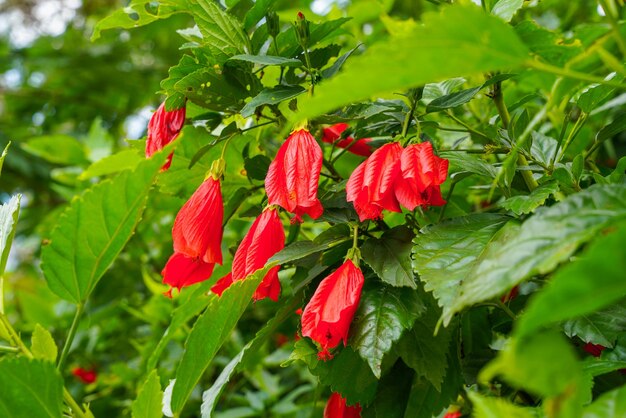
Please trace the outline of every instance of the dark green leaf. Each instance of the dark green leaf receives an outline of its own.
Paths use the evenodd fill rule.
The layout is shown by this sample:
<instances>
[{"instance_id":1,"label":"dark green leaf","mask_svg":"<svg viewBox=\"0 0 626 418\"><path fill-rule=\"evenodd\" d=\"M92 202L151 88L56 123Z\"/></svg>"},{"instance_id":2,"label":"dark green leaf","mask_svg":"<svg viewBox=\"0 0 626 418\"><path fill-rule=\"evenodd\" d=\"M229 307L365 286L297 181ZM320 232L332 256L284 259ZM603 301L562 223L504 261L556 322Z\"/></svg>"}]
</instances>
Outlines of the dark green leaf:
<instances>
[{"instance_id":1,"label":"dark green leaf","mask_svg":"<svg viewBox=\"0 0 626 418\"><path fill-rule=\"evenodd\" d=\"M20 207L21 195L17 193L17 195L12 196L9 202L5 203L0 206L0 277L4 276L4 273L10 250L15 235L16 225L18 220ZM3 307L0 305L0 312L3 312Z\"/></svg>"},{"instance_id":2,"label":"dark green leaf","mask_svg":"<svg viewBox=\"0 0 626 418\"><path fill-rule=\"evenodd\" d=\"M44 136L32 139L22 145L23 149L32 154L42 158L52 163L66 165L83 165L88 163L86 152L84 145L76 139L70 136L64 135L55 135L51 136Z\"/></svg>"},{"instance_id":3,"label":"dark green leaf","mask_svg":"<svg viewBox=\"0 0 626 418\"><path fill-rule=\"evenodd\" d=\"M380 277L382 281L394 286L407 286L415 289L416 285L411 264L411 259L412 239L415 237L413 233L408 227L400 226L385 232L380 239L372 238L368 239L361 247L361 252L363 259L376 273Z\"/></svg>"},{"instance_id":4,"label":"dark green leaf","mask_svg":"<svg viewBox=\"0 0 626 418\"><path fill-rule=\"evenodd\" d=\"M378 95L421 85L433 81L462 75L481 74L487 71L516 67L526 59L528 51L515 34L511 27L497 18L486 14L478 6L455 6L443 8L441 13L424 14L422 18L424 25L417 25L405 35L392 37L373 46L362 55L354 58L347 65L343 72L323 83L317 88L315 96L301 103L298 118L312 118L341 106ZM446 50L446 54L441 54L442 49Z\"/></svg>"},{"instance_id":5,"label":"dark green leaf","mask_svg":"<svg viewBox=\"0 0 626 418\"><path fill-rule=\"evenodd\" d=\"M454 219L422 229L414 241L415 245L413 251L414 262L413 267L418 272L426 290L432 291L440 306L444 307L444 317L448 308L454 304L459 292L459 287L487 244L498 230L506 223L509 218L501 215L491 214L478 214ZM445 325L449 322L452 315L447 315Z\"/></svg>"},{"instance_id":6,"label":"dark green leaf","mask_svg":"<svg viewBox=\"0 0 626 418\"><path fill-rule=\"evenodd\" d=\"M376 398L372 404L361 413L362 418L402 418L404 417L407 404L414 375L413 371L406 366L403 362L398 361L389 372L382 378Z\"/></svg>"},{"instance_id":7,"label":"dark green leaf","mask_svg":"<svg viewBox=\"0 0 626 418\"><path fill-rule=\"evenodd\" d=\"M572 255L580 245L595 237L602 229L626 216L626 185L611 185L603 186L595 185L548 208L539 210L520 227L512 225L494 238L484 250L464 279L457 297L449 310L444 307L444 318L449 319L452 314L472 305L501 295L524 280L538 274L547 274Z\"/></svg>"},{"instance_id":8,"label":"dark green leaf","mask_svg":"<svg viewBox=\"0 0 626 418\"><path fill-rule=\"evenodd\" d=\"M500 418L504 417L511 418L536 418L537 416L536 412L530 408L526 408L515 405L502 398L490 397L486 397L474 391L468 391L469 398L472 402L473 410L473 417L478 418Z\"/></svg>"},{"instance_id":9,"label":"dark green leaf","mask_svg":"<svg viewBox=\"0 0 626 418\"><path fill-rule=\"evenodd\" d=\"M596 142L602 142L608 139L612 138L617 134L625 130L626 130L626 114L622 114L619 116L609 124L601 129L596 136Z\"/></svg>"},{"instance_id":10,"label":"dark green leaf","mask_svg":"<svg viewBox=\"0 0 626 418\"><path fill-rule=\"evenodd\" d=\"M618 388L603 394L596 400L592 404L585 407L583 413L582 418L620 418L626 416L626 386L622 386Z\"/></svg>"},{"instance_id":11,"label":"dark green leaf","mask_svg":"<svg viewBox=\"0 0 626 418\"><path fill-rule=\"evenodd\" d=\"M302 66L302 62L298 59L286 58L278 56L262 55L254 55L242 54L240 55L236 55L230 58L230 60L236 60L250 62L257 64L268 66L276 65L279 66L293 66L297 67Z\"/></svg>"},{"instance_id":12,"label":"dark green leaf","mask_svg":"<svg viewBox=\"0 0 626 418\"><path fill-rule=\"evenodd\" d=\"M161 389L160 380L156 370L153 370L149 375L139 391L137 398L132 405L132 418L162 418L162 408L163 392Z\"/></svg>"},{"instance_id":13,"label":"dark green leaf","mask_svg":"<svg viewBox=\"0 0 626 418\"><path fill-rule=\"evenodd\" d=\"M518 215L526 214L534 211L535 209L544 204L547 198L559 191L558 182L551 180L549 180L538 187L528 195L520 195L509 198L500 203L500 206L505 209L509 210Z\"/></svg>"},{"instance_id":14,"label":"dark green leaf","mask_svg":"<svg viewBox=\"0 0 626 418\"><path fill-rule=\"evenodd\" d=\"M49 331L37 323L31 339L31 351L34 357L35 358L49 361L53 363L56 362L58 351L57 347Z\"/></svg>"},{"instance_id":15,"label":"dark green leaf","mask_svg":"<svg viewBox=\"0 0 626 418\"><path fill-rule=\"evenodd\" d=\"M330 78L340 71L340 70L349 57L361 46L359 45L354 48L336 59L332 66L322 71L321 74L324 79Z\"/></svg>"},{"instance_id":16,"label":"dark green leaf","mask_svg":"<svg viewBox=\"0 0 626 418\"><path fill-rule=\"evenodd\" d=\"M351 19L349 18L338 18L340 19L331 20L317 24L313 22L310 22L310 36L308 44L309 49L313 47L333 33L345 23ZM297 39L293 26L287 30L279 34L277 38L277 42L279 46L279 56L292 57L302 51Z\"/></svg>"},{"instance_id":17,"label":"dark green leaf","mask_svg":"<svg viewBox=\"0 0 626 418\"><path fill-rule=\"evenodd\" d=\"M580 109L587 114L591 112L597 107L609 99L615 88L610 86L602 85L594 85L585 90L580 96L577 101L577 104Z\"/></svg>"},{"instance_id":18,"label":"dark green leaf","mask_svg":"<svg viewBox=\"0 0 626 418\"><path fill-rule=\"evenodd\" d=\"M114 260L131 237L145 207L150 189L171 148L167 149L138 165L135 170L124 172L112 180L102 181L74 200L61 217L58 224L51 234L50 243L42 248L42 268L50 289L62 298L77 303L84 302Z\"/></svg>"},{"instance_id":19,"label":"dark green leaf","mask_svg":"<svg viewBox=\"0 0 626 418\"><path fill-rule=\"evenodd\" d=\"M284 264L290 262L296 261L311 255L325 251L350 240L350 238L338 236L340 237L332 237L328 240L325 240L321 242L305 241L298 241L286 247L278 253L271 257L268 263Z\"/></svg>"},{"instance_id":20,"label":"dark green leaf","mask_svg":"<svg viewBox=\"0 0 626 418\"><path fill-rule=\"evenodd\" d=\"M194 388L202 375L225 340L230 334L246 309L258 285L269 268L268 266L245 279L234 283L219 297L214 295L206 310L197 320L187 339L184 352L176 373L176 382L172 390L171 407L175 413L179 413L182 409Z\"/></svg>"},{"instance_id":21,"label":"dark green leaf","mask_svg":"<svg viewBox=\"0 0 626 418\"><path fill-rule=\"evenodd\" d=\"M269 158L264 155L256 155L255 157L244 159L244 167L247 173L247 176L251 179L260 180L264 180L267 174L271 161Z\"/></svg>"},{"instance_id":22,"label":"dark green leaf","mask_svg":"<svg viewBox=\"0 0 626 418\"><path fill-rule=\"evenodd\" d=\"M610 360L605 360L593 357L585 359L583 363L583 371L593 377L601 375L622 369L626 369L626 361Z\"/></svg>"},{"instance_id":23,"label":"dark green leaf","mask_svg":"<svg viewBox=\"0 0 626 418\"><path fill-rule=\"evenodd\" d=\"M270 104L274 105L295 97L307 90L300 86L288 86L280 85L275 87L263 90L243 107L240 112L243 117L248 117L253 115L256 108L262 105Z\"/></svg>"},{"instance_id":24,"label":"dark green leaf","mask_svg":"<svg viewBox=\"0 0 626 418\"><path fill-rule=\"evenodd\" d=\"M439 97L431 101L427 106L427 112L435 112L460 106L468 102L481 90L482 86L472 88L449 94Z\"/></svg>"},{"instance_id":25,"label":"dark green leaf","mask_svg":"<svg viewBox=\"0 0 626 418\"><path fill-rule=\"evenodd\" d=\"M404 331L410 329L415 321L424 311L425 307L415 290L397 288L377 285L363 291L359 307L352 324L350 344L369 365L375 376L380 378L383 358L391 349L393 344L400 339Z\"/></svg>"},{"instance_id":26,"label":"dark green leaf","mask_svg":"<svg viewBox=\"0 0 626 418\"><path fill-rule=\"evenodd\" d=\"M23 356L19 358L3 358L0 362L0 403L0 415L5 417L62 418L62 401L63 381L54 364L48 361L36 360L29 360Z\"/></svg>"},{"instance_id":27,"label":"dark green leaf","mask_svg":"<svg viewBox=\"0 0 626 418\"><path fill-rule=\"evenodd\" d=\"M626 268L626 224L622 223L617 229L599 237L580 258L560 269L544 289L532 299L518 325L517 332L521 335L526 335L544 326L584 315L590 314L619 300L626 297L626 283L623 279ZM613 346L616 334L608 343L602 345ZM606 222L598 221L599 225L606 226ZM621 328L618 323L611 325ZM609 317L603 320L611 321L609 312ZM595 234L600 231L594 228ZM546 253L539 253L546 257ZM617 311L623 312L623 308ZM579 322L579 326L584 324Z\"/></svg>"}]
</instances>

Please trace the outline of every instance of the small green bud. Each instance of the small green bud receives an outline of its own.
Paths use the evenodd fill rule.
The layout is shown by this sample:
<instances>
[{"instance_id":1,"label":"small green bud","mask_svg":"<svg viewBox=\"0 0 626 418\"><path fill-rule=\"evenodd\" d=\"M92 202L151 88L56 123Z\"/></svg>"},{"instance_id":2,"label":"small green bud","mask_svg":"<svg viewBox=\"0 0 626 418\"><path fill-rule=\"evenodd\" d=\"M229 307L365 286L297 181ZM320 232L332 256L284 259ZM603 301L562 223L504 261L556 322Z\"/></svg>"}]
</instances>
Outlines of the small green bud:
<instances>
[{"instance_id":1,"label":"small green bud","mask_svg":"<svg viewBox=\"0 0 626 418\"><path fill-rule=\"evenodd\" d=\"M300 45L303 49L307 47L310 37L309 20L308 22L302 12L298 12L297 18L294 24L295 29L298 41Z\"/></svg>"},{"instance_id":2,"label":"small green bud","mask_svg":"<svg viewBox=\"0 0 626 418\"><path fill-rule=\"evenodd\" d=\"M280 33L280 23L278 15L273 11L269 11L266 15L267 29L270 36L274 38Z\"/></svg>"}]
</instances>

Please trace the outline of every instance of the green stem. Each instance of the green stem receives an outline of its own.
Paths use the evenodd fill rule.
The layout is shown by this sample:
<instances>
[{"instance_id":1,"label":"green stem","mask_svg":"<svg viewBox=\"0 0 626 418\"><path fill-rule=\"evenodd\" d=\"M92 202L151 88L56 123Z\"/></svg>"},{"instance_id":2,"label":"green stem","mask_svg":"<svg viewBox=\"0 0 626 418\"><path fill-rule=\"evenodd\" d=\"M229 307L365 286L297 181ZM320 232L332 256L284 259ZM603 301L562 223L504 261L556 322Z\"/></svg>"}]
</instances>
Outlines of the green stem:
<instances>
[{"instance_id":1,"label":"green stem","mask_svg":"<svg viewBox=\"0 0 626 418\"><path fill-rule=\"evenodd\" d=\"M279 56L279 52L277 42L275 37L273 36L272 38L276 56ZM279 85L282 84L284 72L284 68L282 65L280 68Z\"/></svg>"},{"instance_id":2,"label":"green stem","mask_svg":"<svg viewBox=\"0 0 626 418\"><path fill-rule=\"evenodd\" d=\"M456 181L453 181L448 192L446 196L446 204L441 208L437 223L439 223L443 220L445 212L446 209L454 189L457 183Z\"/></svg>"},{"instance_id":3,"label":"green stem","mask_svg":"<svg viewBox=\"0 0 626 418\"><path fill-rule=\"evenodd\" d=\"M405 117L402 130L402 137L405 138L405 142L403 145L407 145L406 141L407 137L408 131L410 127L417 104L422 95L420 89L415 89L410 91L410 107L409 111Z\"/></svg>"},{"instance_id":4,"label":"green stem","mask_svg":"<svg viewBox=\"0 0 626 418\"><path fill-rule=\"evenodd\" d=\"M15 347L6 346L0 345L0 352L9 353L15 353L19 352L19 349Z\"/></svg>"},{"instance_id":5,"label":"green stem","mask_svg":"<svg viewBox=\"0 0 626 418\"><path fill-rule=\"evenodd\" d=\"M557 162L559 162L563 157L567 149L582 128L588 116L583 112L576 121L574 126L570 132L561 150L558 154L556 158L552 162L552 166Z\"/></svg>"},{"instance_id":6,"label":"green stem","mask_svg":"<svg viewBox=\"0 0 626 418\"><path fill-rule=\"evenodd\" d=\"M2 275L0 275L0 314L4 315L3 314L5 313L4 308L4 276Z\"/></svg>"},{"instance_id":7,"label":"green stem","mask_svg":"<svg viewBox=\"0 0 626 418\"><path fill-rule=\"evenodd\" d=\"M618 21L613 13L614 9L610 6L606 0L599 0L598 2L603 9L607 18L612 29L613 36L622 54L622 56L626 58L626 42L622 36L620 30Z\"/></svg>"},{"instance_id":8,"label":"green stem","mask_svg":"<svg viewBox=\"0 0 626 418\"><path fill-rule=\"evenodd\" d=\"M612 81L591 75L555 66L538 61L532 60L525 61L525 66L540 71L564 77L588 82L601 84L621 90L626 90L626 84Z\"/></svg>"},{"instance_id":9,"label":"green stem","mask_svg":"<svg viewBox=\"0 0 626 418\"><path fill-rule=\"evenodd\" d=\"M455 116L449 111L445 113L447 114L446 115L456 122L462 126L469 132L473 134L481 137L485 139L490 142L493 142L493 140L485 134L478 131L474 129L463 121Z\"/></svg>"},{"instance_id":10,"label":"green stem","mask_svg":"<svg viewBox=\"0 0 626 418\"><path fill-rule=\"evenodd\" d=\"M308 49L308 47L303 47L305 58L307 68L307 72L309 73L311 80L311 95L313 95L315 84L315 78L310 60Z\"/></svg>"},{"instance_id":11,"label":"green stem","mask_svg":"<svg viewBox=\"0 0 626 418\"><path fill-rule=\"evenodd\" d=\"M63 398L67 405L70 407L72 415L77 418L90 418L82 409L73 398L67 389L64 386L63 391Z\"/></svg>"},{"instance_id":12,"label":"green stem","mask_svg":"<svg viewBox=\"0 0 626 418\"><path fill-rule=\"evenodd\" d=\"M84 303L79 303L76 310L70 329L65 342L60 356L57 365L57 369L61 370L68 355L73 341L77 331L80 318L83 312L84 307Z\"/></svg>"}]
</instances>

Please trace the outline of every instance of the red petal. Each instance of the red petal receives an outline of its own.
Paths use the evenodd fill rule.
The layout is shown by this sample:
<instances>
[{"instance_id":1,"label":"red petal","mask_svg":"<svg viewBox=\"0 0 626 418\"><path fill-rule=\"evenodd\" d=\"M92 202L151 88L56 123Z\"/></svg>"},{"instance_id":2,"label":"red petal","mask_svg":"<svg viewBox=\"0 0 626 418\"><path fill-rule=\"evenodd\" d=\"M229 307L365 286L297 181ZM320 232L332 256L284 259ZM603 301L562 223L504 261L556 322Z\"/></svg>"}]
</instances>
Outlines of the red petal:
<instances>
[{"instance_id":1,"label":"red petal","mask_svg":"<svg viewBox=\"0 0 626 418\"><path fill-rule=\"evenodd\" d=\"M323 418L361 418L361 407L358 403L353 406L348 406L345 399L338 393L334 392L329 398L325 407L324 412Z\"/></svg>"},{"instance_id":2,"label":"red petal","mask_svg":"<svg viewBox=\"0 0 626 418\"><path fill-rule=\"evenodd\" d=\"M212 286L210 290L215 294L221 297L223 293L233 282L231 273L228 273L228 274L221 278Z\"/></svg>"},{"instance_id":3,"label":"red petal","mask_svg":"<svg viewBox=\"0 0 626 418\"><path fill-rule=\"evenodd\" d=\"M174 253L167 262L162 272L163 279L163 283L167 284L180 290L183 287L203 281L211 277L215 263L206 263L198 258L191 258L179 253Z\"/></svg>"},{"instance_id":4,"label":"red petal","mask_svg":"<svg viewBox=\"0 0 626 418\"><path fill-rule=\"evenodd\" d=\"M176 138L179 134L184 124L186 111L185 107L175 110L169 112L165 110L165 103L162 103L149 120L145 152L146 157L150 157L156 152L160 150ZM170 167L171 156L161 169L165 170Z\"/></svg>"}]
</instances>

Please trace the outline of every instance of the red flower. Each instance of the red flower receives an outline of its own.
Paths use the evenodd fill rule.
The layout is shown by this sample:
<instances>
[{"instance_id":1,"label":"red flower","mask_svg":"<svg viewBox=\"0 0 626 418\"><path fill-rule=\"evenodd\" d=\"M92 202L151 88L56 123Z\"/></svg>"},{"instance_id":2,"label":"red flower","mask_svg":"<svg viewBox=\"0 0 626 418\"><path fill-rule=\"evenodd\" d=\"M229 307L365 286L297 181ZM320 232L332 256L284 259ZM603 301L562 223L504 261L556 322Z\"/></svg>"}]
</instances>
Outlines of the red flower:
<instances>
[{"instance_id":1,"label":"red flower","mask_svg":"<svg viewBox=\"0 0 626 418\"><path fill-rule=\"evenodd\" d=\"M328 350L337 346L342 339L346 346L351 323L358 306L364 281L364 277L360 269L350 260L346 260L334 273L322 280L302 314L301 320L303 336L309 337L321 345L322 351L317 355L321 359L326 360L333 357Z\"/></svg>"},{"instance_id":2,"label":"red flower","mask_svg":"<svg viewBox=\"0 0 626 418\"><path fill-rule=\"evenodd\" d=\"M259 269L263 268L267 261L275 254L284 248L285 240L284 230L276 209L267 209L255 220L250 229L240 244L234 256L232 267L232 273L219 280L211 290L219 296L234 281L244 279ZM279 266L275 266L266 274L253 296L255 302L268 297L277 302L281 289L278 274Z\"/></svg>"},{"instance_id":3,"label":"red flower","mask_svg":"<svg viewBox=\"0 0 626 418\"><path fill-rule=\"evenodd\" d=\"M448 160L437 157L433 153L432 144L428 142L410 145L403 150L401 156L401 175L398 179L395 186L395 191L396 197L400 203L408 209L411 210L418 206L440 206L446 203L441 194L440 186L445 180L447 176L448 166Z\"/></svg>"},{"instance_id":4,"label":"red flower","mask_svg":"<svg viewBox=\"0 0 626 418\"><path fill-rule=\"evenodd\" d=\"M324 412L323 418L361 418L361 407L358 403L353 406L347 406L346 401L339 393L333 392L329 398L325 407Z\"/></svg>"},{"instance_id":5,"label":"red flower","mask_svg":"<svg viewBox=\"0 0 626 418\"><path fill-rule=\"evenodd\" d=\"M323 208L317 197L318 183L323 160L322 150L311 134L305 128L293 132L281 146L275 158L270 165L265 181L265 187L270 205L278 205L295 215L294 221L302 222L302 214L308 214L311 218L316 219L323 213Z\"/></svg>"},{"instance_id":6,"label":"red flower","mask_svg":"<svg viewBox=\"0 0 626 418\"><path fill-rule=\"evenodd\" d=\"M168 261L162 271L163 283L170 285L170 289L164 294L171 298L173 288L181 289L183 287L191 285L208 279L211 275L214 269L215 263L207 263L198 257L192 258L180 253L174 253Z\"/></svg>"},{"instance_id":7,"label":"red flower","mask_svg":"<svg viewBox=\"0 0 626 418\"><path fill-rule=\"evenodd\" d=\"M402 152L402 146L397 143L388 143L378 149L367 159L356 168L350 177L346 186L347 201L353 203L361 221L380 218L384 209L396 212L402 211L394 193L394 186L400 174L400 159Z\"/></svg>"},{"instance_id":8,"label":"red flower","mask_svg":"<svg viewBox=\"0 0 626 418\"><path fill-rule=\"evenodd\" d=\"M169 112L165 110L165 103L162 103L157 110L153 114L149 122L148 127L147 138L145 152L146 157L149 157L164 147L176 138L179 134L184 124L186 109L185 107L175 110ZM162 169L167 170L171 164L172 155L171 153Z\"/></svg>"},{"instance_id":9,"label":"red flower","mask_svg":"<svg viewBox=\"0 0 626 418\"><path fill-rule=\"evenodd\" d=\"M444 418L459 418L463 415L462 414L460 411L457 411L453 412L447 412L444 416Z\"/></svg>"},{"instance_id":10,"label":"red flower","mask_svg":"<svg viewBox=\"0 0 626 418\"><path fill-rule=\"evenodd\" d=\"M172 231L173 238L174 252L182 254L190 258L198 258L207 263L215 263L222 264L221 242L222 238L223 205L220 184L213 176L209 176L198 188L177 214Z\"/></svg>"},{"instance_id":11,"label":"red flower","mask_svg":"<svg viewBox=\"0 0 626 418\"><path fill-rule=\"evenodd\" d=\"M80 367L76 367L72 369L72 374L79 379L82 383L89 384L94 383L97 379L97 373L94 369L88 370Z\"/></svg>"},{"instance_id":12,"label":"red flower","mask_svg":"<svg viewBox=\"0 0 626 418\"><path fill-rule=\"evenodd\" d=\"M330 144L335 143L335 146L342 148L356 155L367 157L372 154L372 150L369 144L371 142L371 138L365 138L356 140L351 137L340 139L343 132L348 128L348 124L344 123L339 123L323 129L323 142L330 143Z\"/></svg>"},{"instance_id":13,"label":"red flower","mask_svg":"<svg viewBox=\"0 0 626 418\"><path fill-rule=\"evenodd\" d=\"M587 343L583 346L583 350L595 357L600 357L602 352L606 347L603 346L599 344Z\"/></svg>"},{"instance_id":14,"label":"red flower","mask_svg":"<svg viewBox=\"0 0 626 418\"><path fill-rule=\"evenodd\" d=\"M501 302L506 303L511 301L517 297L519 293L519 286L515 285L507 294L504 295L500 298Z\"/></svg>"}]
</instances>

